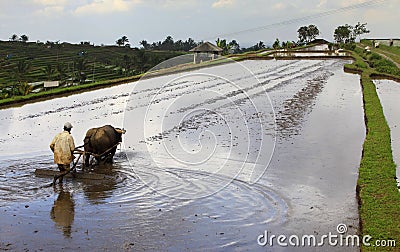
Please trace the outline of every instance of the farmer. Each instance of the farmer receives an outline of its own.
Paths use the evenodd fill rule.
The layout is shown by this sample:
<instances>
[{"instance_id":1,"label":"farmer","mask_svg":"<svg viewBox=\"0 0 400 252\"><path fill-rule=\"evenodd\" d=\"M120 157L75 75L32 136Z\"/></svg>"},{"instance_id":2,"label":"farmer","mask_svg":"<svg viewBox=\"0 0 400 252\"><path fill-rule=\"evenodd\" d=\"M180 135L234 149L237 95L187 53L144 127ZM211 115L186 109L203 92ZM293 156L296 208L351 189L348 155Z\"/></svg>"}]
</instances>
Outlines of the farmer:
<instances>
[{"instance_id":1,"label":"farmer","mask_svg":"<svg viewBox=\"0 0 400 252\"><path fill-rule=\"evenodd\" d=\"M59 182L62 184L63 176L70 172L70 163L74 160L73 152L75 148L74 140L71 134L72 125L68 121L64 125L64 132L59 133L55 136L50 144L50 148L54 154L54 163L57 164L60 171L60 176L55 175L54 184L59 176Z\"/></svg>"}]
</instances>

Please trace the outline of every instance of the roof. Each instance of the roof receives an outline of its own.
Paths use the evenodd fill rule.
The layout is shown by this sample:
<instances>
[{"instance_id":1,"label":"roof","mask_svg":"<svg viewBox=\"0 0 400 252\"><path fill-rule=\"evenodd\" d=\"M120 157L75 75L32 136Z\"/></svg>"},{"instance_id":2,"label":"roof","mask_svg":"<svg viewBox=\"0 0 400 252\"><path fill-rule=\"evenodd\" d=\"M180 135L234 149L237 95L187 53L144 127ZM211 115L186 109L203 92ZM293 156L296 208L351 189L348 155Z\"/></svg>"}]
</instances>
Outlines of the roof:
<instances>
[{"instance_id":1,"label":"roof","mask_svg":"<svg viewBox=\"0 0 400 252\"><path fill-rule=\"evenodd\" d=\"M219 52L223 51L222 49L216 46L209 42L205 42L190 50L192 52Z\"/></svg>"},{"instance_id":2,"label":"roof","mask_svg":"<svg viewBox=\"0 0 400 252\"><path fill-rule=\"evenodd\" d=\"M44 81L44 85L45 89L47 87L58 87L59 85L59 81Z\"/></svg>"},{"instance_id":3,"label":"roof","mask_svg":"<svg viewBox=\"0 0 400 252\"><path fill-rule=\"evenodd\" d=\"M315 39L309 43L316 44L326 44L330 43L330 42L324 39Z\"/></svg>"}]
</instances>

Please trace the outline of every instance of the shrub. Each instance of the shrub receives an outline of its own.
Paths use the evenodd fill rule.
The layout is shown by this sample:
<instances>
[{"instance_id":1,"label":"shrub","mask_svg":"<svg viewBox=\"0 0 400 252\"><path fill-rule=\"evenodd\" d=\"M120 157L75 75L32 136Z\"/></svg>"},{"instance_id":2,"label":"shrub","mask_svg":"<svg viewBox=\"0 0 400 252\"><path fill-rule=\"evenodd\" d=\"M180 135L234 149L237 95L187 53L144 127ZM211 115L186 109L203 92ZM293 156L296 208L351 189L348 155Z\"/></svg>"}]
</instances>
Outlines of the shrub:
<instances>
[{"instance_id":1,"label":"shrub","mask_svg":"<svg viewBox=\"0 0 400 252\"><path fill-rule=\"evenodd\" d=\"M356 44L354 43L344 43L343 46L343 48L347 50L352 50L353 52L356 48Z\"/></svg>"},{"instance_id":2,"label":"shrub","mask_svg":"<svg viewBox=\"0 0 400 252\"><path fill-rule=\"evenodd\" d=\"M368 66L365 62L361 61L357 61L356 63L355 61L355 65L360 68L365 68L365 70Z\"/></svg>"},{"instance_id":3,"label":"shrub","mask_svg":"<svg viewBox=\"0 0 400 252\"><path fill-rule=\"evenodd\" d=\"M382 58L379 54L373 53L371 53L369 57L369 60L372 61L377 60L381 60Z\"/></svg>"},{"instance_id":4,"label":"shrub","mask_svg":"<svg viewBox=\"0 0 400 252\"><path fill-rule=\"evenodd\" d=\"M376 70L383 73L386 73L394 75L400 75L400 71L395 65L394 67L389 65L387 65L381 64L383 65L379 65L375 67Z\"/></svg>"}]
</instances>

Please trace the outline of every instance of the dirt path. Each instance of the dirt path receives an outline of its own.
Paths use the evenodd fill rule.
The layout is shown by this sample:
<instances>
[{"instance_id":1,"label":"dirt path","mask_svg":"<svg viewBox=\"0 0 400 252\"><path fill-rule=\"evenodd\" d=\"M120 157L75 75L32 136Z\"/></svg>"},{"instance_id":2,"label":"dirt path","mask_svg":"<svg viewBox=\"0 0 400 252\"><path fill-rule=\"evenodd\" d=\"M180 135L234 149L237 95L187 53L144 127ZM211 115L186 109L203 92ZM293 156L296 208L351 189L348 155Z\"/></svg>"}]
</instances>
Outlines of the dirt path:
<instances>
[{"instance_id":1,"label":"dirt path","mask_svg":"<svg viewBox=\"0 0 400 252\"><path fill-rule=\"evenodd\" d=\"M384 58L394 63L397 67L398 68L400 69L400 64L395 61L395 60L388 56L386 54L389 54L395 56L395 54L385 51L386 55L382 51L382 50L374 48L371 48L371 51L378 54ZM364 46L358 45L356 46L362 49L364 49Z\"/></svg>"},{"instance_id":2,"label":"dirt path","mask_svg":"<svg viewBox=\"0 0 400 252\"><path fill-rule=\"evenodd\" d=\"M398 63L394 60L388 56L377 50L373 51L375 52L384 58L394 63L397 67L398 68L400 69L400 64ZM387 53L390 54L392 53Z\"/></svg>"}]
</instances>

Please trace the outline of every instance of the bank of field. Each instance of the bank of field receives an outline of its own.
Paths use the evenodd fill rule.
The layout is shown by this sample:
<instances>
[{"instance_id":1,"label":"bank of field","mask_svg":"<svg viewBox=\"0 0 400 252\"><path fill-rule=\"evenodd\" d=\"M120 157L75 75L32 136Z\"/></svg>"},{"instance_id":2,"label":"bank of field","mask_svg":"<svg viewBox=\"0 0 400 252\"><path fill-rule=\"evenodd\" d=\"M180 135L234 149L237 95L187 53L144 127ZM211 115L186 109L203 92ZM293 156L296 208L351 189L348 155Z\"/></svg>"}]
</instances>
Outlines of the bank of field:
<instances>
[{"instance_id":1,"label":"bank of field","mask_svg":"<svg viewBox=\"0 0 400 252\"><path fill-rule=\"evenodd\" d=\"M362 49L356 49L354 53L355 60L353 64L344 66L346 70L360 73L363 93L365 120L367 132L365 141L363 147L363 156L360 164L359 175L357 190L359 201L359 207L361 235L369 235L372 237L371 244L375 244L376 240L396 240L396 247L361 246L363 251L380 251L384 250L391 251L398 251L400 244L400 218L398 218L400 211L400 193L397 188L395 179L396 175L396 166L393 160L391 145L390 130L384 115L382 107L373 82L372 77L376 76L399 80L400 78L397 67L393 64L387 62L381 57L374 56L375 51L369 54L363 52Z\"/></svg>"}]
</instances>

